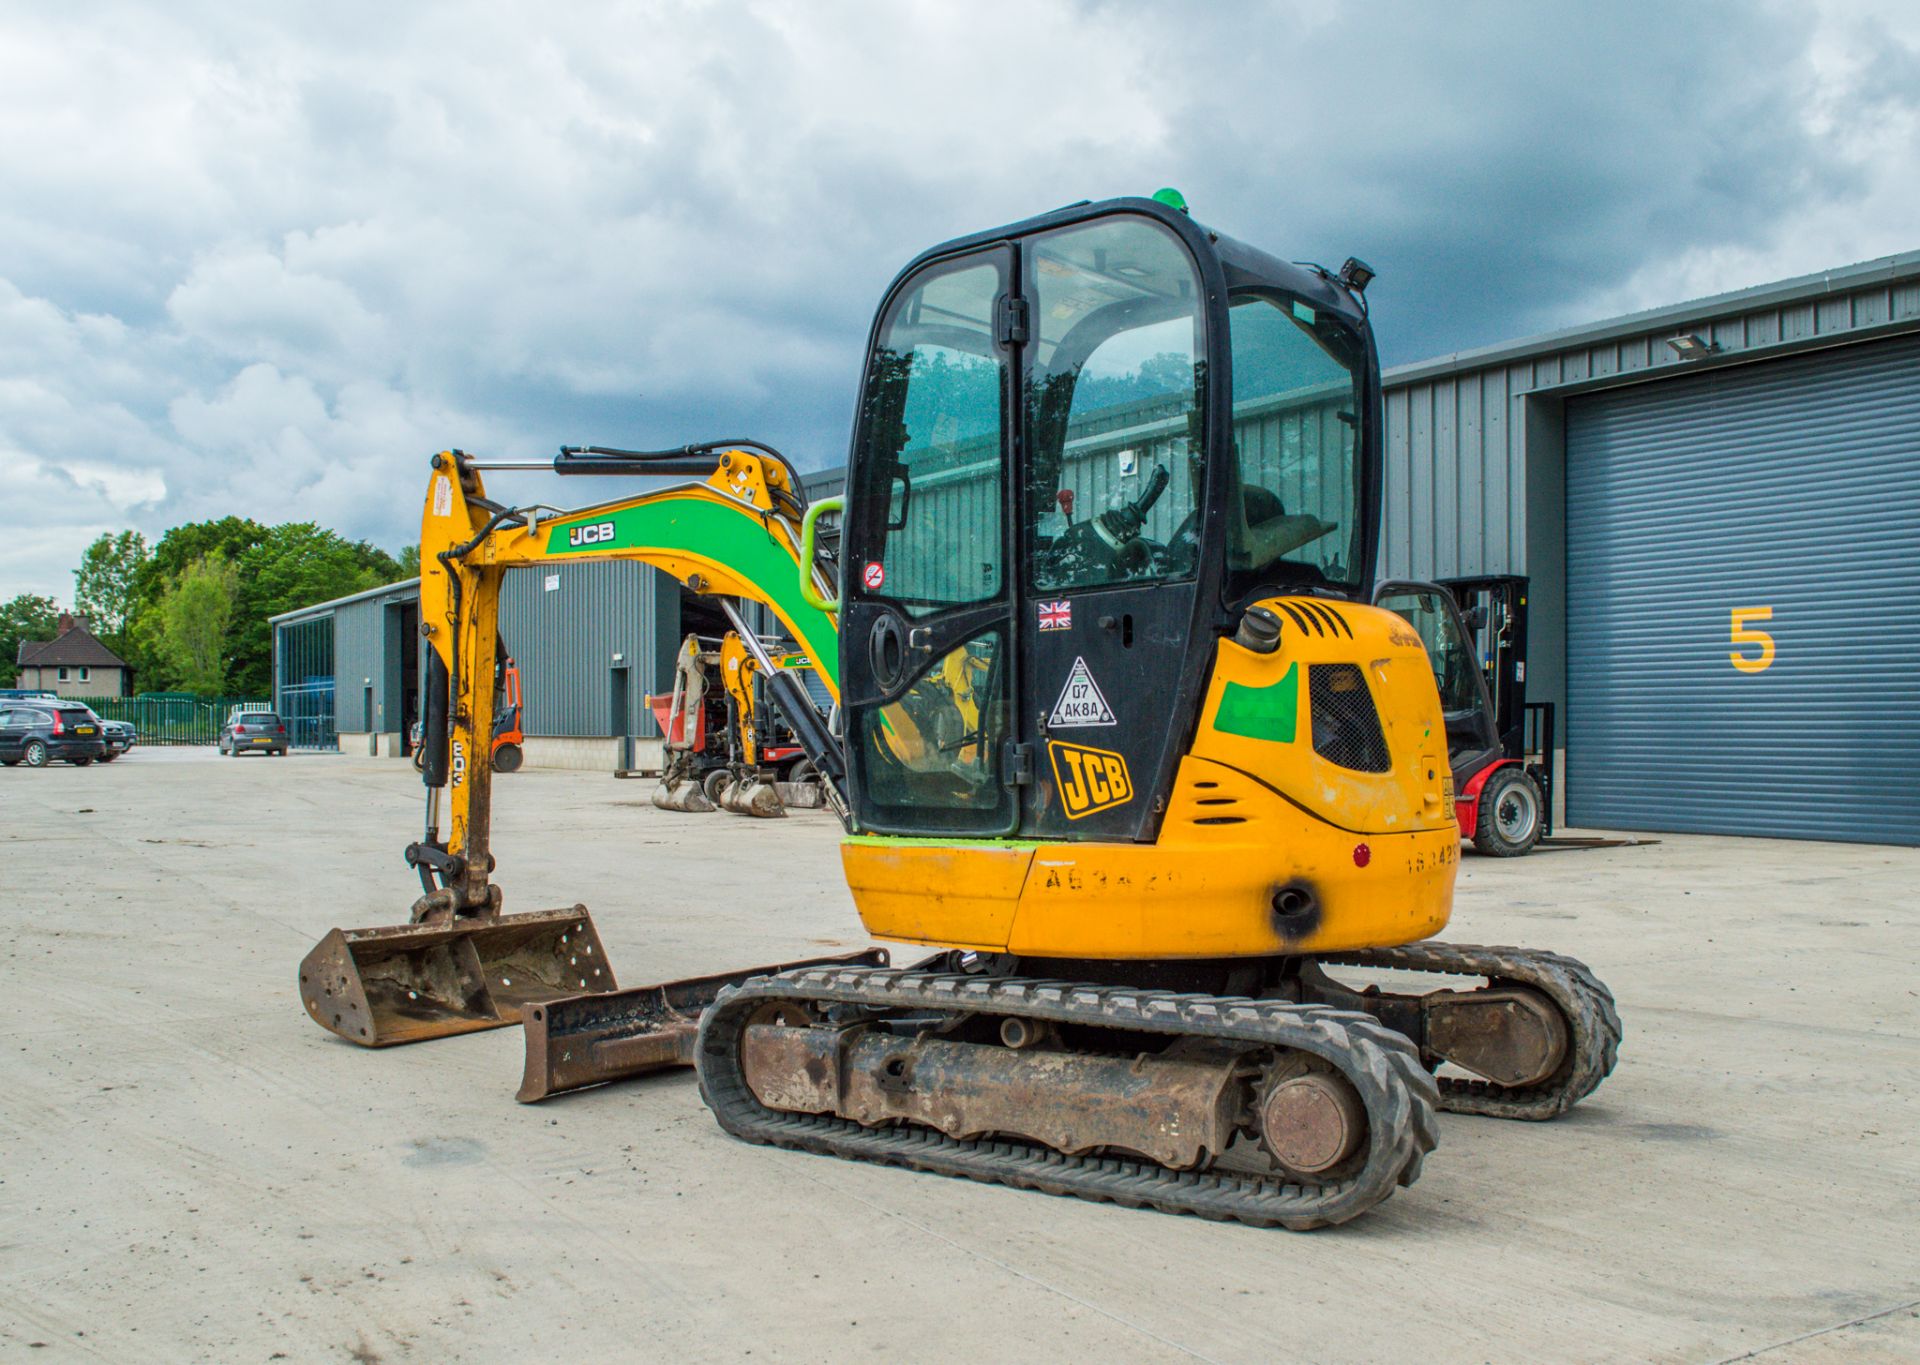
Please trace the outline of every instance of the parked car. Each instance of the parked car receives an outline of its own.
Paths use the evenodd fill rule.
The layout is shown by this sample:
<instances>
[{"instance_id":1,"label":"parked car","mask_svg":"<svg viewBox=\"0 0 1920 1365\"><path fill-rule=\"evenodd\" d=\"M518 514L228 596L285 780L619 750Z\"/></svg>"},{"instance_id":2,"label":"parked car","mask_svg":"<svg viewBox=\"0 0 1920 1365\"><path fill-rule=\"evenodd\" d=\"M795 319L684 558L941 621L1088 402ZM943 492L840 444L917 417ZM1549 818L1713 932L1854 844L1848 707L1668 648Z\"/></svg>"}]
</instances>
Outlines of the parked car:
<instances>
[{"instance_id":1,"label":"parked car","mask_svg":"<svg viewBox=\"0 0 1920 1365\"><path fill-rule=\"evenodd\" d=\"M137 733L134 725L124 721L103 719L99 721L107 750L101 761L110 762L131 749L137 742Z\"/></svg>"},{"instance_id":2,"label":"parked car","mask_svg":"<svg viewBox=\"0 0 1920 1365\"><path fill-rule=\"evenodd\" d=\"M217 741L217 748L222 754L233 756L246 752L254 752L285 756L289 747L288 732L283 719L273 712L246 711L232 715L222 729Z\"/></svg>"},{"instance_id":3,"label":"parked car","mask_svg":"<svg viewBox=\"0 0 1920 1365\"><path fill-rule=\"evenodd\" d=\"M49 700L29 702L0 702L0 765L41 768L56 760L83 767L108 754L98 718L85 706Z\"/></svg>"}]
</instances>

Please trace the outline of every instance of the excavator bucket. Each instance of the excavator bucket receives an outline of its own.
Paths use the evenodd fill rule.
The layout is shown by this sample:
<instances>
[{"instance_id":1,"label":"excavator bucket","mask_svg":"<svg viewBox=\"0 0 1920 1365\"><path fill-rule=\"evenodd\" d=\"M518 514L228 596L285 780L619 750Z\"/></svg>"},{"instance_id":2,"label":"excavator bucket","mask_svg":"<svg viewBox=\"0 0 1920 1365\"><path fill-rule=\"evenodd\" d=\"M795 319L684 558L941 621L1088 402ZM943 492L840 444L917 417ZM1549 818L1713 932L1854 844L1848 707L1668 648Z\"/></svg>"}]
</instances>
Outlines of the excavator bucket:
<instances>
[{"instance_id":1,"label":"excavator bucket","mask_svg":"<svg viewBox=\"0 0 1920 1365\"><path fill-rule=\"evenodd\" d=\"M786 811L774 784L752 775L730 779L722 788L718 803L721 808L733 813L761 818L784 818Z\"/></svg>"},{"instance_id":2,"label":"excavator bucket","mask_svg":"<svg viewBox=\"0 0 1920 1365\"><path fill-rule=\"evenodd\" d=\"M668 771L664 774L651 795L651 802L656 808L683 813L706 813L716 808L706 795L702 783L694 778L683 768L676 768L670 765Z\"/></svg>"},{"instance_id":3,"label":"excavator bucket","mask_svg":"<svg viewBox=\"0 0 1920 1365\"><path fill-rule=\"evenodd\" d=\"M583 905L567 908L438 923L331 931L299 965L300 995L315 1021L346 1040L368 1047L382 1047L521 1023L523 1010L560 997L617 990L617 982L591 917Z\"/></svg>"},{"instance_id":4,"label":"excavator bucket","mask_svg":"<svg viewBox=\"0 0 1920 1365\"><path fill-rule=\"evenodd\" d=\"M694 1064L694 1047L701 1016L722 990L755 978L810 967L839 966L885 967L889 961L887 950L875 948L850 954L775 964L649 986L551 1000L528 1008L525 1024L526 1062L517 1100L530 1104L560 1093L660 1070Z\"/></svg>"}]
</instances>

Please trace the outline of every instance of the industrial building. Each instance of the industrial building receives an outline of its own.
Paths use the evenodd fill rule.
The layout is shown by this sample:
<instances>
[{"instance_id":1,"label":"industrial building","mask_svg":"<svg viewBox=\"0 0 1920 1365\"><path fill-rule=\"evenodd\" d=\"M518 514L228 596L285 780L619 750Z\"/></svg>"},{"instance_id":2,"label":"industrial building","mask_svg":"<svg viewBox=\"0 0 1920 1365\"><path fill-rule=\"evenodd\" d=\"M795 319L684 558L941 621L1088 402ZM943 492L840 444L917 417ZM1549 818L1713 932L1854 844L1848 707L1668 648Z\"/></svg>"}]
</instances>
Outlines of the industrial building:
<instances>
[{"instance_id":1,"label":"industrial building","mask_svg":"<svg viewBox=\"0 0 1920 1365\"><path fill-rule=\"evenodd\" d=\"M1560 817L1581 826L1920 843L1920 512L1920 251L1397 368L1386 373L1386 517L1380 571L1391 578L1518 574L1530 577L1529 697L1554 704ZM642 695L665 688L674 646L701 609L657 572L630 564L582 564L510 575L501 621L526 678L528 762L612 769L655 734ZM418 654L411 583L277 617L276 696L318 743L400 752ZM1080 505L1099 508L1122 479L1155 463L1153 414L1143 410L1122 430L1088 439L1068 469ZM1309 433L1260 430L1252 413L1243 443L1312 439ZM918 497L975 497L972 481L957 479ZM810 494L838 491L834 474L809 477Z\"/></svg>"},{"instance_id":2,"label":"industrial building","mask_svg":"<svg viewBox=\"0 0 1920 1365\"><path fill-rule=\"evenodd\" d=\"M714 632L714 622L682 620L683 589L670 577L635 563L591 562L508 572L501 592L501 637L522 671L526 760L529 765L613 771L655 762L658 731L645 704L646 694L669 686L675 648L687 628ZM416 717L423 653L417 580L410 580L275 617L275 705L288 719L296 746L400 757L409 752L407 736Z\"/></svg>"}]
</instances>

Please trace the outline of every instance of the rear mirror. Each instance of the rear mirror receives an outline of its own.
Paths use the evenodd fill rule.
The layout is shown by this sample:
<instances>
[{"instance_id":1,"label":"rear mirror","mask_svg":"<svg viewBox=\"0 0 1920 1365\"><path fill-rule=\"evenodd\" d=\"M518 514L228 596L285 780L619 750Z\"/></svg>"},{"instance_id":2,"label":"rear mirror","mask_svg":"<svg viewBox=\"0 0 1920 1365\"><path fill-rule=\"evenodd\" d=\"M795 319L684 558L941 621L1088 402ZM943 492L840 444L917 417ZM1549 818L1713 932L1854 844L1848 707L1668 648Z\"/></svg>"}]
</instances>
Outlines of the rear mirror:
<instances>
[{"instance_id":1,"label":"rear mirror","mask_svg":"<svg viewBox=\"0 0 1920 1365\"><path fill-rule=\"evenodd\" d=\"M1463 623L1469 632L1477 632L1486 625L1488 618L1488 610L1485 603L1476 603L1462 612Z\"/></svg>"}]
</instances>

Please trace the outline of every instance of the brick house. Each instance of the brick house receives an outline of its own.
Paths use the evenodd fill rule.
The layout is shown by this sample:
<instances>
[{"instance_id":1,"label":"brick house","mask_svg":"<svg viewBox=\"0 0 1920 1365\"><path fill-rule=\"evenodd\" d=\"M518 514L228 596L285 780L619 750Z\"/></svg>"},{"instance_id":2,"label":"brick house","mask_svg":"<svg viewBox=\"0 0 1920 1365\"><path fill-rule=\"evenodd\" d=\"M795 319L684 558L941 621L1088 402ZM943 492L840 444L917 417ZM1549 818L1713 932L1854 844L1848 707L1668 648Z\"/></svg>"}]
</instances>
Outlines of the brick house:
<instances>
[{"instance_id":1,"label":"brick house","mask_svg":"<svg viewBox=\"0 0 1920 1365\"><path fill-rule=\"evenodd\" d=\"M129 665L90 632L86 619L61 614L55 639L43 642L21 641L18 652L19 675L15 686L21 689L46 690L61 696L82 697L114 697L127 695Z\"/></svg>"}]
</instances>

